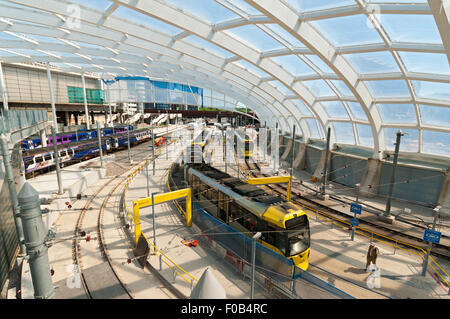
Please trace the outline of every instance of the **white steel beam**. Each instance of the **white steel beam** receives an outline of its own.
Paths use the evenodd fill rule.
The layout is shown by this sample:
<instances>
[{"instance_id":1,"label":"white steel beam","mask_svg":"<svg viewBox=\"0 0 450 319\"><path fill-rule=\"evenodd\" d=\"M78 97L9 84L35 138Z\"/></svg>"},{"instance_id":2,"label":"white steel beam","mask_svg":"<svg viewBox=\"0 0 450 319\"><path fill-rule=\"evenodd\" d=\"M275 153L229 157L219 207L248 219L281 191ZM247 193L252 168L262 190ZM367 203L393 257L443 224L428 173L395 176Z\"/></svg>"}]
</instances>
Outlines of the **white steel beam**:
<instances>
[{"instance_id":1,"label":"white steel beam","mask_svg":"<svg viewBox=\"0 0 450 319\"><path fill-rule=\"evenodd\" d=\"M433 15L441 37L449 63L450 64L450 0L428 0L429 6Z\"/></svg>"},{"instance_id":2,"label":"white steel beam","mask_svg":"<svg viewBox=\"0 0 450 319\"><path fill-rule=\"evenodd\" d=\"M244 0L248 3L272 19L287 31L298 39L322 59L344 82L350 89L361 105L369 121L373 135L374 145L374 149L373 158L380 158L380 154L384 149L384 134L381 128L381 118L377 109L372 107L373 98L369 90L360 79L358 75L351 66L321 34L307 22L303 22L299 17L298 13L284 3L267 0Z\"/></svg>"}]
</instances>

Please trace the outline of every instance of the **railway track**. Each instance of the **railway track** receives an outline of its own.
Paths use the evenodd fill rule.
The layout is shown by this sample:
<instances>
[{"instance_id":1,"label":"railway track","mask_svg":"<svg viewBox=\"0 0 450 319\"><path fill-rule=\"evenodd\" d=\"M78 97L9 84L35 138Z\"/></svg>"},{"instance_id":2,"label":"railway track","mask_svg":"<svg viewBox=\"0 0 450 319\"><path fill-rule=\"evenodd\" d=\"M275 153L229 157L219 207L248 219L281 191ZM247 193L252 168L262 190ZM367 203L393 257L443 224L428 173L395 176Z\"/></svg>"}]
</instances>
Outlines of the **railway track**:
<instances>
[{"instance_id":1,"label":"railway track","mask_svg":"<svg viewBox=\"0 0 450 319\"><path fill-rule=\"evenodd\" d=\"M103 233L102 218L106 204L110 199L112 195L125 180L126 177L114 177L102 186L88 201L83 208L79 216L74 232L73 248L74 256L74 262L78 267L81 277L83 286L87 296L91 299L101 299L103 294L111 294L113 289L116 298L123 299L132 299L132 295L122 282L114 269L105 246ZM102 276L98 277L90 274L94 272L97 274L99 269L103 270ZM96 204L101 201L100 207L95 207ZM93 242L98 241L98 246ZM105 197L101 200L101 195ZM108 277L105 283L105 277Z\"/></svg>"},{"instance_id":2,"label":"railway track","mask_svg":"<svg viewBox=\"0 0 450 319\"><path fill-rule=\"evenodd\" d=\"M360 218L360 226L356 229L370 237L384 240L388 240L396 245L396 246L421 251L420 249L426 250L429 244L424 242L422 238L409 234L400 232L380 223L377 223ZM354 216L331 208L316 202L304 196L300 195L300 190L294 186L299 186L299 183L293 182L291 192L291 200L305 208L318 214L324 217L333 219L333 221L341 226L346 227L350 226L350 220ZM437 257L448 259L450 258L450 251L449 247L442 244L433 244L431 254ZM255 163L250 162L246 160L246 170L250 171L254 177L263 176L267 175L254 173L260 171L259 166ZM266 187L282 196L286 196L287 186L278 185L266 185Z\"/></svg>"},{"instance_id":3,"label":"railway track","mask_svg":"<svg viewBox=\"0 0 450 319\"><path fill-rule=\"evenodd\" d=\"M104 299L108 298L121 299L134 299L133 294L122 281L114 266L107 247L104 233L112 230L110 229L105 230L103 224L105 210L113 210L118 212L122 201L117 199L116 204L111 204L114 202L113 197L122 198L124 183L130 173L147 159L148 143L144 143L133 148L133 165L127 166L125 171L120 174L113 176L90 196L82 208L75 225L73 233L72 248L72 256L73 262L77 267L83 288L87 298L92 299ZM116 157L116 161L129 165L128 161L127 151L119 152L124 153ZM161 151L167 144L165 143L157 149L155 157L159 155ZM166 283L162 282L164 286L160 289L166 289ZM149 158L150 161L154 159Z\"/></svg>"}]
</instances>

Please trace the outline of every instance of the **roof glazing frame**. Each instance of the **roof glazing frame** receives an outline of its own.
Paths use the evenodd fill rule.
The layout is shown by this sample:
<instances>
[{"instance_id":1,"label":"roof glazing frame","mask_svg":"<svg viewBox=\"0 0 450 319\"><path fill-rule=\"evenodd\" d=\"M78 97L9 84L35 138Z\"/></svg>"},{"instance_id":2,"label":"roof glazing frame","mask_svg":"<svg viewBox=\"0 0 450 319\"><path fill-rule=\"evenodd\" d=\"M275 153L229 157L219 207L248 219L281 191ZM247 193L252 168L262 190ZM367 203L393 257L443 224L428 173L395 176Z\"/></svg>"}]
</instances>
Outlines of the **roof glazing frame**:
<instances>
[{"instance_id":1,"label":"roof glazing frame","mask_svg":"<svg viewBox=\"0 0 450 319\"><path fill-rule=\"evenodd\" d=\"M262 14L249 14L228 0L214 1L233 12L238 17L215 24L207 23L193 14L183 12L161 0L134 1L130 0L109 0L110 4L103 13L91 8L82 7L82 30L71 32L60 27L68 2L49 0L37 3L31 0L11 0L10 3L34 8L35 13L20 18L25 21L22 26L15 21L10 25L6 19L0 19L0 31L11 30L19 36L16 41L2 41L0 49L10 51L2 55L0 51L0 61L9 62L39 61L46 57L47 62L66 63L70 72L81 72L77 65L92 65L87 71L107 73L122 72L133 75L144 70L171 79L180 77L197 85L208 86L247 103L260 116L266 118L271 125L275 123L272 114L276 112L282 131L291 132L291 118L295 119L305 138L310 137L309 126L304 124L303 118L316 118L323 131L333 122L346 122L352 124L356 145L360 145L356 125L370 125L373 137L373 158L381 158L389 148L385 143L384 130L388 128L418 129L418 153L423 153L423 130L450 133L450 128L427 125L422 122L420 105L450 107L450 102L445 95L417 95L415 82L450 83L450 75L445 72L441 74L413 72L408 70L400 52L412 52L445 53L450 64L450 30L448 26L449 8L440 7L441 0L429 0L425 3L368 3L364 0L355 0L353 4L335 7L331 5L321 10L298 12L282 0L240 0ZM341 17L365 15L384 43L338 47L333 46L311 22ZM384 14L408 15L412 14L431 15L435 21L443 43L408 43L392 41L380 18ZM263 32L268 27L264 25L276 24L305 46L263 51L252 49L238 37L227 35L226 31L243 25L254 25ZM347 53L386 52L392 56L399 71L385 73L359 74L345 57ZM119 26L119 18L114 16L114 11L122 7L126 7L179 28L181 32L171 36L157 30L139 27L120 18L126 27L124 32ZM383 121L376 104L390 104L401 103L414 105L417 123L389 123ZM366 81L404 81L409 95L403 96L374 96L366 85ZM273 57L296 54L317 73L296 76L269 58ZM223 59L194 45L185 38L193 35L235 54ZM321 80L329 84L336 96L319 96L307 89L303 82ZM341 101L349 119L331 118L325 111L322 101ZM61 39L61 44L55 43L36 44L30 39L21 39L20 34L39 33L43 35L47 31L46 36ZM270 76L263 77L248 71L235 62L240 60L248 62ZM367 119L355 118L347 103L360 103ZM334 73L322 73L308 58L316 57ZM99 58L99 50L80 43L95 43L100 34L104 48L101 52L103 57ZM344 95L331 81L341 80L354 96ZM293 98L301 100L312 113L305 116L293 102ZM290 90L292 94L271 85L269 81L277 81ZM145 39L145 32L152 32L152 42ZM332 143L339 139L332 133ZM150 12L150 6L161 8ZM60 56L66 52L75 56ZM29 54L30 50L36 50L36 55ZM42 21L44 13L49 20Z\"/></svg>"}]
</instances>

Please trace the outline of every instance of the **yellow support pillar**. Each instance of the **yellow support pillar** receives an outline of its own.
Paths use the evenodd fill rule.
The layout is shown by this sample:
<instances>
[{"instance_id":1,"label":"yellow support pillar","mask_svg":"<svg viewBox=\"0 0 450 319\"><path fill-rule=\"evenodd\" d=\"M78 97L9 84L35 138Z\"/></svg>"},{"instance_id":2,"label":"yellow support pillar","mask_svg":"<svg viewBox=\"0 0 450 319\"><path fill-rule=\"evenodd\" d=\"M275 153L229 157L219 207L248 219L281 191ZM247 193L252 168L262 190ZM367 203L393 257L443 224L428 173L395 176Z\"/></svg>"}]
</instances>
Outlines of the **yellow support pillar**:
<instances>
[{"instance_id":1,"label":"yellow support pillar","mask_svg":"<svg viewBox=\"0 0 450 319\"><path fill-rule=\"evenodd\" d=\"M140 235L141 235L140 220L139 212L140 208L137 202L135 201L133 201L133 213L135 228L135 239L137 245L137 243Z\"/></svg>"},{"instance_id":2,"label":"yellow support pillar","mask_svg":"<svg viewBox=\"0 0 450 319\"><path fill-rule=\"evenodd\" d=\"M271 177L250 178L246 181L248 184L257 185L275 184L282 183L288 183L287 194L287 200L290 201L291 185L291 176L273 176Z\"/></svg>"}]
</instances>

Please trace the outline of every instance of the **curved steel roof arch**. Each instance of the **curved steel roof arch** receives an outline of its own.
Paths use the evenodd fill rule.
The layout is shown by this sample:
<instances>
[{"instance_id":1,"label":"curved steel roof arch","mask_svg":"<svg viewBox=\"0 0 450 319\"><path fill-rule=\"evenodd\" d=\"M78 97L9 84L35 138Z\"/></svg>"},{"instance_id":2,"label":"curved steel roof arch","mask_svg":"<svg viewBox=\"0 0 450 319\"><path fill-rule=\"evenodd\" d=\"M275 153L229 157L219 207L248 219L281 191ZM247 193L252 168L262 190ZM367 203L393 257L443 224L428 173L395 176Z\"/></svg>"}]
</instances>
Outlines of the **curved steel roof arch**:
<instances>
[{"instance_id":1,"label":"curved steel roof arch","mask_svg":"<svg viewBox=\"0 0 450 319\"><path fill-rule=\"evenodd\" d=\"M62 14L65 13L61 10L58 10L58 6L64 5L62 1L57 2L55 7L52 5L56 3L53 1L47 1L47 2L42 9L42 3L39 4L33 3L30 1L11 1L13 2L26 5L58 14ZM182 57L189 56L186 54L184 54L186 50L192 50L192 45L183 43L179 49L175 47L176 45L180 46L181 41L175 41L169 40L166 36L166 39L159 40L163 43L162 44L169 45L173 49L184 53L178 53ZM135 42L144 42L145 40L132 36L126 36L125 39L120 39L122 41L120 45L123 43L134 46L138 44ZM281 123L282 127L286 130L290 130L290 126L286 125L287 121L284 113L278 109L277 112L279 112L284 121ZM82 15L84 21L89 18L93 14L90 9L83 8ZM298 126L302 129L304 135L307 139L308 135L308 128L303 125L298 121L297 122ZM112 23L111 21L115 21L111 16L106 22L111 23L107 27L111 28L113 25L119 22ZM120 38L117 34L110 34L109 36L113 38L115 42ZM207 53L203 50L195 52L193 55L196 56ZM277 105L281 106L286 109L287 113L294 114L282 104ZM120 25L122 30L125 24L121 23L117 27L118 29ZM272 91L277 91L270 87L264 87ZM147 32L151 31L147 29L140 32ZM86 27L83 23L82 27L87 29L90 27ZM213 56L213 59L218 59L218 56ZM296 117L301 117L301 114L296 114ZM33 18L39 20L40 16ZM248 74L243 77L244 78L248 78ZM26 18L30 17L33 15L27 15ZM130 26L136 29L137 26ZM295 105L292 105L292 106L295 111ZM156 41L154 37L151 41ZM145 44L149 44L147 40ZM191 59L194 57L190 56L189 58ZM257 89L259 90L262 88L258 87ZM273 93L268 95L273 96ZM47 24L51 22L46 21ZM49 24L54 26L55 22L53 24ZM123 30L119 31L123 33ZM162 36L160 33L160 39ZM79 39L75 39L81 42ZM116 49L119 46L115 46ZM180 59L179 55L177 59Z\"/></svg>"},{"instance_id":2,"label":"curved steel roof arch","mask_svg":"<svg viewBox=\"0 0 450 319\"><path fill-rule=\"evenodd\" d=\"M0 18L0 30L28 31L42 34L46 32L68 45L63 50L57 43L49 45L54 51L34 46L32 41L23 38L22 51L38 48L38 59L40 53L51 55L70 50L76 57L65 62L77 69L77 64L120 73L150 73L162 78L174 78L179 74L179 79L239 95L239 100L247 99L249 108L261 111L261 116L268 119L272 126L277 120L282 131L290 131L294 120L307 140L316 126L308 120L318 121L319 136L323 139L326 126L334 126L332 142L348 143L373 149L372 157L380 159L389 148L393 128L412 130L408 151L427 157L429 153L448 158L450 154L438 150L430 144L436 136L449 148L450 125L446 108L450 107L450 69L442 59L450 61L449 40L449 8L440 0L428 0L421 3L370 2L359 0L322 4L314 1L298 3L294 0L206 0L202 6L169 0L102 0L101 4L78 5L85 0L54 1L11 0L10 2L40 10L26 18L27 23L18 28L10 27L7 20ZM339 33L334 32L335 26L355 21L372 29L370 43L364 44L358 38L341 41ZM69 3L81 7L82 30L68 30L65 24L68 14L64 11ZM422 27L417 26L404 37L405 27L410 30L402 21L413 21L415 15L424 22ZM373 63L373 70L360 65L367 57L388 59L387 64ZM300 66L288 67L295 55L313 70L313 75ZM95 44L100 35L103 47L102 58L95 54L95 48L80 43ZM14 50L14 43L0 43L0 50ZM247 36L234 28L242 30L255 30L255 36ZM138 21L149 22L150 28L130 21L136 16ZM442 120L429 115L432 110L439 110ZM353 36L351 27L344 26L341 30ZM431 30L432 38L424 37L422 30ZM408 110L408 119L399 119L403 110ZM50 21L38 21L47 12ZM420 64L417 68L413 60L420 56ZM176 27L166 26L160 23L152 24L158 20ZM19 52L17 60L28 55ZM436 57L440 62L425 61ZM218 13L204 9L218 8ZM391 82L395 89L386 88ZM268 43L260 43L265 36ZM17 5L17 16L22 9ZM416 31L422 40L415 37ZM374 67L382 68L377 72Z\"/></svg>"},{"instance_id":3,"label":"curved steel roof arch","mask_svg":"<svg viewBox=\"0 0 450 319\"><path fill-rule=\"evenodd\" d=\"M46 60L43 62L64 62L59 59L55 57L47 56L38 56L34 61L41 61ZM6 62L22 62L26 60L32 61L33 59L30 57L25 59L21 56L17 57L5 58ZM255 111L261 107L257 105L265 105L268 103L261 103L261 101L257 103L254 102L250 104ZM72 58L72 62L82 62L84 61L82 57L77 58ZM62 46L54 45L49 47L54 50L59 50ZM210 74L204 72L204 76L210 77ZM113 63L109 61L110 64L115 64L120 65L120 63ZM89 69L89 71L101 71L99 70L95 70ZM28 45L29 46L23 46L29 48L32 46ZM108 70L113 72L118 70ZM69 50L70 52L74 52L74 50ZM199 69L196 69L197 72L200 72ZM102 64L98 61L95 61L100 64ZM46 33L40 33L43 35ZM79 71L78 69L73 71ZM24 31L23 29L19 31ZM131 65L126 65L129 67ZM241 102L246 102L246 100ZM149 61L146 62L150 63ZM267 114L267 112L264 113ZM68 50L63 50L66 51Z\"/></svg>"}]
</instances>

